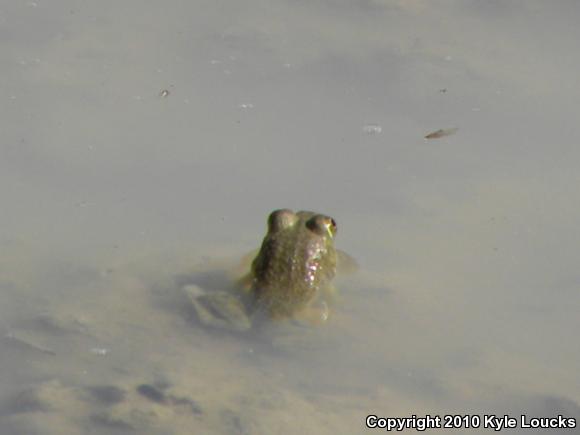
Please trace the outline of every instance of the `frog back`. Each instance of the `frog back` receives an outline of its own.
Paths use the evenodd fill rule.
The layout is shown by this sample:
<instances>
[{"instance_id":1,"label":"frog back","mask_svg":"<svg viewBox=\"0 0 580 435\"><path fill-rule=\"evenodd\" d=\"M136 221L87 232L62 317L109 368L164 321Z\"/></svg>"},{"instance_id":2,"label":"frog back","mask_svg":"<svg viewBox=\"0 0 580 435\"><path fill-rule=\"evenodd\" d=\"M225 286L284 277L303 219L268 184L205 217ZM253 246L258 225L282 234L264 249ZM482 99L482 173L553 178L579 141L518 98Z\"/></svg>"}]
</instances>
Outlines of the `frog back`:
<instances>
[{"instance_id":1,"label":"frog back","mask_svg":"<svg viewBox=\"0 0 580 435\"><path fill-rule=\"evenodd\" d=\"M266 236L261 247L260 252L252 264L252 291L259 307L266 310L272 318L290 317L305 307L316 298L321 290L329 285L336 272L337 255L333 245L326 242L324 238L314 237L303 227L296 227L283 231L275 232Z\"/></svg>"}]
</instances>

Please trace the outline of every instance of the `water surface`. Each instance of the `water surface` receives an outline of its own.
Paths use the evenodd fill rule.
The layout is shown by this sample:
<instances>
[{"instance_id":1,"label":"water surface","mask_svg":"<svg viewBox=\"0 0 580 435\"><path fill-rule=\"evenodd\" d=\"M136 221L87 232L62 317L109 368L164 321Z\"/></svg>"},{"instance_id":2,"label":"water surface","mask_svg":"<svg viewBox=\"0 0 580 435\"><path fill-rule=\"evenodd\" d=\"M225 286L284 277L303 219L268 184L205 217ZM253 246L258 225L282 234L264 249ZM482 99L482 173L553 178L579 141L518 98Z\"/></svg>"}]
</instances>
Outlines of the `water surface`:
<instances>
[{"instance_id":1,"label":"water surface","mask_svg":"<svg viewBox=\"0 0 580 435\"><path fill-rule=\"evenodd\" d=\"M169 434L365 433L365 416L401 417L470 413L538 417L580 417L580 352L579 195L578 54L580 8L576 2L379 1L266 1L77 2L64 0L19 2L0 1L0 195L0 433L5 434L147 433ZM250 337L204 330L194 320L176 284L185 276L215 287L226 286L239 258L259 245L269 211L282 207L320 211L335 217L339 226L337 245L361 262L360 272L336 280L342 296L327 325L286 336L283 328ZM429 132L455 128L455 134L426 141ZM513 433L542 433L516 428Z\"/></svg>"}]
</instances>

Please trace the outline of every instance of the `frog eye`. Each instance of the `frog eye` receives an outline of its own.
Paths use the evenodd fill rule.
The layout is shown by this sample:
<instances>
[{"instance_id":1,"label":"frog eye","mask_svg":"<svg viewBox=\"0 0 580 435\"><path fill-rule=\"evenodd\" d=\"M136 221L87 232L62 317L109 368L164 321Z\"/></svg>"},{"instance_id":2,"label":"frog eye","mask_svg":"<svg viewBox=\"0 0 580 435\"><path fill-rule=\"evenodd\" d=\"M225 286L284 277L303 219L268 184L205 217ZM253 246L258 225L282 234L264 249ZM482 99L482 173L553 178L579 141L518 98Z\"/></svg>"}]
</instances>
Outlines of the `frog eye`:
<instances>
[{"instance_id":1,"label":"frog eye","mask_svg":"<svg viewBox=\"0 0 580 435\"><path fill-rule=\"evenodd\" d=\"M334 237L338 228L334 219L327 216L321 215L316 215L307 221L306 224L307 228L308 228L315 233L321 236L325 236Z\"/></svg>"},{"instance_id":2,"label":"frog eye","mask_svg":"<svg viewBox=\"0 0 580 435\"><path fill-rule=\"evenodd\" d=\"M279 209L281 210L276 210L271 213L268 218L268 232L270 233L279 231L283 229L288 228L295 224L298 218L295 213L291 210L287 209Z\"/></svg>"},{"instance_id":3,"label":"frog eye","mask_svg":"<svg viewBox=\"0 0 580 435\"><path fill-rule=\"evenodd\" d=\"M330 218L330 221L329 232L330 230L333 236L336 234L337 230L337 226L336 221L332 218Z\"/></svg>"}]
</instances>

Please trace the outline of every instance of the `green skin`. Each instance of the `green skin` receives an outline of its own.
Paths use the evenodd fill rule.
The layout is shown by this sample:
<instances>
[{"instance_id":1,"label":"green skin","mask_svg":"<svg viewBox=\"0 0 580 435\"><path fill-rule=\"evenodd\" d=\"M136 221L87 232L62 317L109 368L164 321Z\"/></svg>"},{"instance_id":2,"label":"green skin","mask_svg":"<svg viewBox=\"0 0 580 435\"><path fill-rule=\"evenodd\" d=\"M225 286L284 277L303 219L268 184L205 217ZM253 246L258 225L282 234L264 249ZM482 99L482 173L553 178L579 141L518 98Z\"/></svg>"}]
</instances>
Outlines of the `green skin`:
<instances>
[{"instance_id":1,"label":"green skin","mask_svg":"<svg viewBox=\"0 0 580 435\"><path fill-rule=\"evenodd\" d=\"M334 245L334 237L336 233L336 224L332 218L312 212L302 211L295 213L289 210L279 210L272 212L268 220L268 231L257 256L251 266L251 291L256 303L256 307L266 312L273 319L292 317L307 308L322 292L327 290L336 272L337 254Z\"/></svg>"},{"instance_id":2,"label":"green skin","mask_svg":"<svg viewBox=\"0 0 580 435\"><path fill-rule=\"evenodd\" d=\"M314 212L302 211L295 213L290 210L283 209L272 212L268 219L268 230L259 252L253 261L249 275L242 280L247 291L241 296L226 292L214 292L201 295L199 290L189 286L185 290L201 322L209 326L242 331L252 328L250 316L260 313L271 319L295 318L304 313L317 311L314 306L320 301L325 307L324 296L330 296L332 288L330 284L336 272L338 256L334 246L334 238L336 234L336 223L332 218ZM325 320L327 313L318 313L319 320Z\"/></svg>"}]
</instances>

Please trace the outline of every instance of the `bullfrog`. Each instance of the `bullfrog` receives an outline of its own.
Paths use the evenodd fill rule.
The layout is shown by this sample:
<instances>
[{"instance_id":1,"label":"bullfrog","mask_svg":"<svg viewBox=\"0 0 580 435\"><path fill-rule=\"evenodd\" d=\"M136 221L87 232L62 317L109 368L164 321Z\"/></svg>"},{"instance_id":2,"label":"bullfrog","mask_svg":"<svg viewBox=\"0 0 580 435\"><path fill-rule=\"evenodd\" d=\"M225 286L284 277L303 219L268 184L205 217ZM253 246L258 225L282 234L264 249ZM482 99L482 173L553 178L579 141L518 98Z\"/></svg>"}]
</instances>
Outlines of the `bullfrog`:
<instances>
[{"instance_id":1,"label":"bullfrog","mask_svg":"<svg viewBox=\"0 0 580 435\"><path fill-rule=\"evenodd\" d=\"M255 318L279 320L286 319L298 319L316 323L325 321L328 316L328 301L332 299L334 292L331 282L336 273L339 254L333 244L338 229L334 218L319 213L308 211L294 212L288 208L272 211L267 220L267 233L247 275L239 281L239 288L236 292L218 291L206 292L196 285L187 285L184 289L201 323L210 326L243 331L250 329Z\"/></svg>"}]
</instances>

